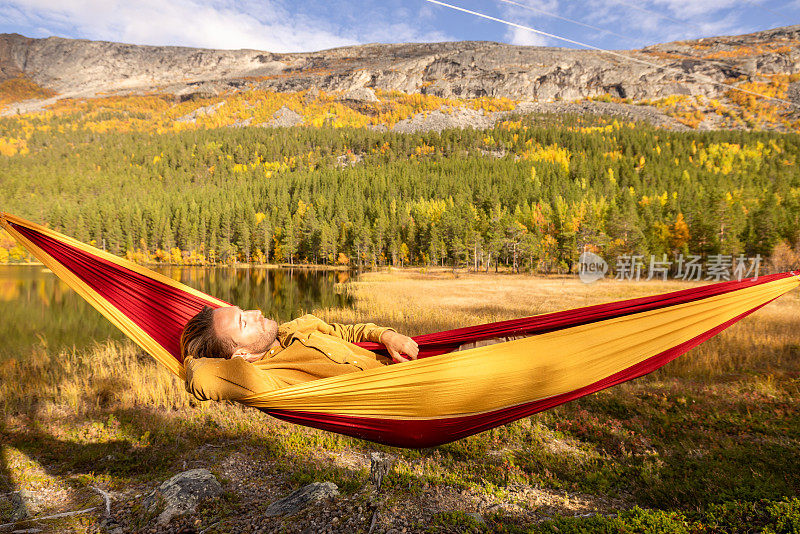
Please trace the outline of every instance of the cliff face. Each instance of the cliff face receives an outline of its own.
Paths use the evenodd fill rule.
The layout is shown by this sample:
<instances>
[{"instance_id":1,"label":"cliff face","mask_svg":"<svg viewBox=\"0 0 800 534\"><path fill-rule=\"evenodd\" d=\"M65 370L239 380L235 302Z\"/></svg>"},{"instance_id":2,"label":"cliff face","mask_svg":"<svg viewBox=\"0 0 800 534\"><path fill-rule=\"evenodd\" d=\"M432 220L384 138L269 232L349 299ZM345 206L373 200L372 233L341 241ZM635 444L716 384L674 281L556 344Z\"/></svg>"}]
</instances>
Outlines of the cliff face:
<instances>
[{"instance_id":1,"label":"cliff face","mask_svg":"<svg viewBox=\"0 0 800 534\"><path fill-rule=\"evenodd\" d=\"M747 35L667 43L631 51L616 52L651 64L637 63L602 52L543 47L523 47L487 42L455 42L424 44L372 44L308 53L280 54L251 50L228 51L179 47L158 47L60 38L32 39L15 34L0 34L0 79L25 73L40 85L64 95L114 91L157 90L179 94L220 91L240 87L246 81L255 81L260 88L289 92L314 87L326 91L344 91L360 87L425 93L453 97L502 96L520 100L569 100L606 93L635 100L656 98L672 94L716 95L725 89L711 83L741 76L754 77L758 74L793 73L800 71L800 24Z\"/></svg>"}]
</instances>

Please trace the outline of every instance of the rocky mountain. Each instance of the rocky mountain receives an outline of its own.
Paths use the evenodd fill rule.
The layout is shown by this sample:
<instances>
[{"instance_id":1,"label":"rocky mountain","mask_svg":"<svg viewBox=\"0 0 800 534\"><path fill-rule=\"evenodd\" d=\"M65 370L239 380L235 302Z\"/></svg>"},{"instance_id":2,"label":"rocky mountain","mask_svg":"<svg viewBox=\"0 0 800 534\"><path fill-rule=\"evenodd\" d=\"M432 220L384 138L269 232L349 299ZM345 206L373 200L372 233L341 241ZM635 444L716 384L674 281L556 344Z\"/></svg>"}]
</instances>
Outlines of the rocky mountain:
<instances>
[{"instance_id":1,"label":"rocky mountain","mask_svg":"<svg viewBox=\"0 0 800 534\"><path fill-rule=\"evenodd\" d=\"M731 83L766 82L772 76L800 73L800 24L739 36L725 36L659 44L636 50L596 51L549 47L515 46L491 42L453 42L414 44L370 44L306 53L274 53L252 50L221 50L136 45L60 38L33 39L16 34L0 34L0 81L24 75L42 87L57 92L56 97L17 103L5 112L32 111L63 97L86 97L112 93L123 94L158 91L184 99L252 88L285 92L311 89L345 92L368 88L462 98L489 96L532 102L572 101L603 94L635 101L656 99L671 95L703 95L710 98L721 98ZM796 81L789 86L788 97L800 102Z\"/></svg>"}]
</instances>

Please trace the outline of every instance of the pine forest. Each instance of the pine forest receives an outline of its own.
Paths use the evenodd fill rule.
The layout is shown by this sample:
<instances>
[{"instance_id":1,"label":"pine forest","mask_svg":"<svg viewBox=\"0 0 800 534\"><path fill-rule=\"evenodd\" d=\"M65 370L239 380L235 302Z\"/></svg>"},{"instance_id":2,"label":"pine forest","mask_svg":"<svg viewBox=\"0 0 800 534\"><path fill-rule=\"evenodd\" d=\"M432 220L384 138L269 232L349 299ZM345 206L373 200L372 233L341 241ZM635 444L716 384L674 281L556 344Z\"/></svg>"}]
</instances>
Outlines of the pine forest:
<instances>
[{"instance_id":1,"label":"pine forest","mask_svg":"<svg viewBox=\"0 0 800 534\"><path fill-rule=\"evenodd\" d=\"M225 113L206 113L220 103L197 101L176 104L159 95L60 102L48 112L0 118L0 208L137 262L199 264L238 262L370 266L440 265L477 270L503 269L546 273L575 271L580 252L588 249L608 259L625 255L674 259L678 254L784 257L800 248L800 135L740 130L679 132L594 115L507 115L488 130L456 129L424 133L395 133L390 126L410 114L457 106L488 112L513 109L504 98L451 102L433 97L395 93L382 96L380 109L361 114L322 95L308 105L302 94L241 96L224 104ZM267 114L286 106L306 116L305 126L266 128L240 123L245 112ZM30 259L8 235L0 235L0 263ZM190 113L192 122L179 120Z\"/></svg>"}]
</instances>

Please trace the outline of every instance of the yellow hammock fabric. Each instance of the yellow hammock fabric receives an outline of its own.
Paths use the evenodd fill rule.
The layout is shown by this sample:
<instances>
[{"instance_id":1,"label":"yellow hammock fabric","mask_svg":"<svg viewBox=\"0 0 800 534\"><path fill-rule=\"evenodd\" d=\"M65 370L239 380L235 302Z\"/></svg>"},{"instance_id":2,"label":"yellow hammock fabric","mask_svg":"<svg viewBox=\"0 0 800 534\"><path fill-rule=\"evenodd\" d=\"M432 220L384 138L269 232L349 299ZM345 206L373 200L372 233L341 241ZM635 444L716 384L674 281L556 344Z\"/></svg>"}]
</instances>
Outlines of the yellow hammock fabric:
<instances>
[{"instance_id":1,"label":"yellow hammock fabric","mask_svg":"<svg viewBox=\"0 0 800 534\"><path fill-rule=\"evenodd\" d=\"M717 283L686 290L416 337L422 357L415 361L300 384L246 398L242 402L286 420L388 444L406 447L424 447L449 442L514 420L653 371L757 309L798 286L800 277L796 271L739 281ZM184 374L178 351L178 336L185 322L206 305L217 307L227 304L152 271L41 226L7 214L0 214L0 223L18 241L132 339L181 378ZM523 339L457 352L449 352L462 343L506 335L529 335ZM365 347L379 351L380 346L364 342Z\"/></svg>"}]
</instances>

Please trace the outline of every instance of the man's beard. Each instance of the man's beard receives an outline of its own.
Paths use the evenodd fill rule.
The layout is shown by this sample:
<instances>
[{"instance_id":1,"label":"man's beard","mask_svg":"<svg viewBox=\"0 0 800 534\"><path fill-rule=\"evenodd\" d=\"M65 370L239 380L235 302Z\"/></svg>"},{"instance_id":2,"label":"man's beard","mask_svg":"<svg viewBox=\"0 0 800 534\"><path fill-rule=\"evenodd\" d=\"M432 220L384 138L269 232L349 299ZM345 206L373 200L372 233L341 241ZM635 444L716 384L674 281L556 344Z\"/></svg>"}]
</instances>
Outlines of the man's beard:
<instances>
[{"instance_id":1,"label":"man's beard","mask_svg":"<svg viewBox=\"0 0 800 534\"><path fill-rule=\"evenodd\" d=\"M271 321L268 328L263 331L258 339L252 343L243 347L253 354L258 354L265 353L275 341L277 334L277 323Z\"/></svg>"}]
</instances>

